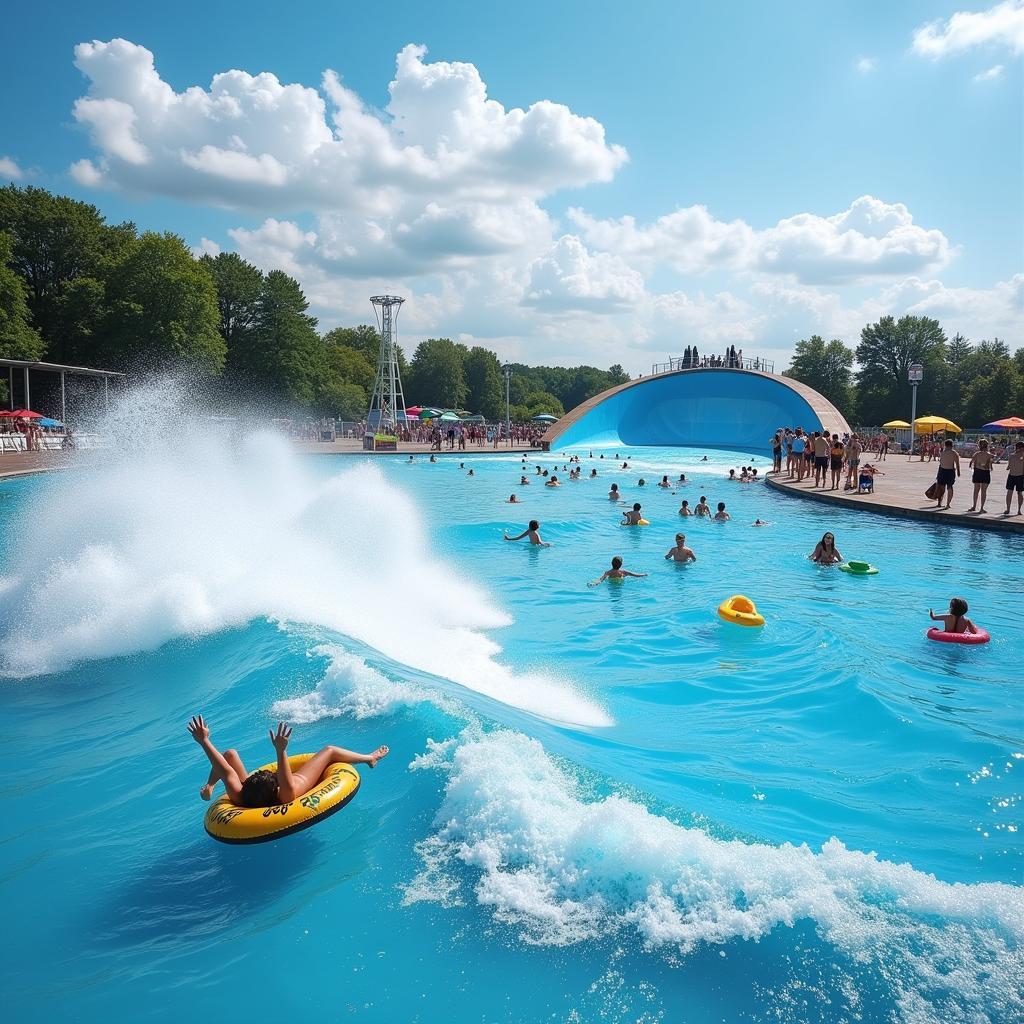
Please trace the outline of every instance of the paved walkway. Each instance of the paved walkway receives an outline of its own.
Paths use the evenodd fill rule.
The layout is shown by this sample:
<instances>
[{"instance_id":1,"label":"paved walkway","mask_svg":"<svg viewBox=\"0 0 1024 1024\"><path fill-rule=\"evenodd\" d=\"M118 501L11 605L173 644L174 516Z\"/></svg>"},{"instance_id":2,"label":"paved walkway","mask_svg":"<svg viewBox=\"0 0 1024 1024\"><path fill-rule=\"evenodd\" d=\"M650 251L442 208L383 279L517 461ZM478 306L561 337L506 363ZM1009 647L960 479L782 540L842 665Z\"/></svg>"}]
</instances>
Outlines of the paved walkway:
<instances>
[{"instance_id":1,"label":"paved walkway","mask_svg":"<svg viewBox=\"0 0 1024 1024\"><path fill-rule=\"evenodd\" d=\"M800 483L786 479L785 473L767 478L769 486L796 497L863 508L879 513L969 527L1024 533L1024 516L1004 517L1006 468L1005 462L994 467L986 503L987 510L985 514L967 512L974 492L966 459L961 460L962 474L956 485L951 510L937 510L934 502L924 496L924 492L935 479L938 465L937 461L921 463L917 458L909 462L906 456L891 455L883 463L871 458L864 460L877 464L882 474L875 478L874 493L861 495L854 492L834 491L813 487L813 475ZM1010 511L1016 512L1016 493Z\"/></svg>"},{"instance_id":2,"label":"paved walkway","mask_svg":"<svg viewBox=\"0 0 1024 1024\"><path fill-rule=\"evenodd\" d=\"M11 477L69 467L88 454L83 452L43 451L45 452L7 452L0 455L0 478Z\"/></svg>"}]
</instances>

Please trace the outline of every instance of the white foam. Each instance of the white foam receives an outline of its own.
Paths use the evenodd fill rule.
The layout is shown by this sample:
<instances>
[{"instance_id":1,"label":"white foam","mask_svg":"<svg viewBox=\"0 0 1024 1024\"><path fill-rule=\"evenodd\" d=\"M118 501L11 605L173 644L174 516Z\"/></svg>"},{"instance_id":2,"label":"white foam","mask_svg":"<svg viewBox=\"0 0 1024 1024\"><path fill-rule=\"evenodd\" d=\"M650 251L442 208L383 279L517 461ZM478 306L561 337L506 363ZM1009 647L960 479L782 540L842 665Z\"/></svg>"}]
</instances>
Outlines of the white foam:
<instances>
[{"instance_id":1,"label":"white foam","mask_svg":"<svg viewBox=\"0 0 1024 1024\"><path fill-rule=\"evenodd\" d=\"M315 624L350 635L396 660L543 717L580 726L605 726L612 721L599 705L567 683L534 674L516 674L499 660L500 648L485 632L511 621L485 591L433 555L416 504L369 462L338 461L339 473L319 478L285 439L273 433L193 420L185 391L166 384L138 389L119 403L103 428L115 443L88 472L60 475L28 498L19 510L18 538L6 579L0 578L0 669L5 675L24 676L60 670L76 662L150 650L177 636L207 634L260 617Z\"/></svg>"},{"instance_id":2,"label":"white foam","mask_svg":"<svg viewBox=\"0 0 1024 1024\"><path fill-rule=\"evenodd\" d=\"M653 814L639 803L617 796L587 801L574 780L536 742L521 734L505 731L487 734L471 733L460 743L432 744L412 767L442 769L450 774L425 868L430 882L415 881L406 899L424 900L435 889L450 903L461 864L472 869L477 900L531 943L565 945L634 929L649 947L687 953L701 944L760 939L779 927L811 922L823 940L879 976L906 1021L1019 1020L1024 1008L1019 982L1024 975L1024 903L1020 889L998 883L948 884L911 867L853 851L834 838L816 852L805 846L772 846L720 840Z\"/></svg>"}]
</instances>

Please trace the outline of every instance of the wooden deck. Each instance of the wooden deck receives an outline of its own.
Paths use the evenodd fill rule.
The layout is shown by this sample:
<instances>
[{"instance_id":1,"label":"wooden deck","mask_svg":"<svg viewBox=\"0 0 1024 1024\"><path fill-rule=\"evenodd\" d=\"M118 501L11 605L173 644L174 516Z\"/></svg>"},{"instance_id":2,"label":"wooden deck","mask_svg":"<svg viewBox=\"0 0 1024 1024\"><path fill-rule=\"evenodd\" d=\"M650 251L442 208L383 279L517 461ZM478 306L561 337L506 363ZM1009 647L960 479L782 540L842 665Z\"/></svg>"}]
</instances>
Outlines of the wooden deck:
<instances>
[{"instance_id":1,"label":"wooden deck","mask_svg":"<svg viewBox=\"0 0 1024 1024\"><path fill-rule=\"evenodd\" d=\"M924 492L936 478L938 461L921 463L917 458L909 462L907 456L891 455L883 462L870 458L862 459L878 466L883 475L875 477L874 494L858 494L854 491L834 491L813 487L813 475L800 483L786 479L785 471L779 476L769 476L766 481L771 487L794 497L860 508L878 513L972 528L1024 533L1024 516L1004 516L1006 469L1005 463L994 467L986 501L987 512L968 513L974 491L966 459L961 460L962 475L956 485L950 511L936 509L934 502L924 496ZM1016 493L1011 504L1011 512L1016 512Z\"/></svg>"},{"instance_id":2,"label":"wooden deck","mask_svg":"<svg viewBox=\"0 0 1024 1024\"><path fill-rule=\"evenodd\" d=\"M76 465L81 465L89 456L88 452L43 451L45 452L7 452L0 456L0 479L5 478L66 468Z\"/></svg>"}]
</instances>

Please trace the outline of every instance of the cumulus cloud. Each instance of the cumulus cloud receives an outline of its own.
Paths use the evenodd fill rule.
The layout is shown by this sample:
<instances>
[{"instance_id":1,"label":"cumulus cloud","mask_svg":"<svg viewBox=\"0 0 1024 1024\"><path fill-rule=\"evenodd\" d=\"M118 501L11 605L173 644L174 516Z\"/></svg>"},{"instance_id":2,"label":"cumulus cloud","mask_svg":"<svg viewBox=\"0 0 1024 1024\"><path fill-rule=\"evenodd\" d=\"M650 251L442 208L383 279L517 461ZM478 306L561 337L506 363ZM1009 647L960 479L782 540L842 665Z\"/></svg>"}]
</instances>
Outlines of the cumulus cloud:
<instances>
[{"instance_id":1,"label":"cumulus cloud","mask_svg":"<svg viewBox=\"0 0 1024 1024\"><path fill-rule=\"evenodd\" d=\"M975 47L991 45L1007 47L1015 56L1024 52L1024 0L1004 0L987 10L978 12L956 12L947 20L939 19L918 28L913 35L912 49L917 54L935 59L964 52Z\"/></svg>"},{"instance_id":2,"label":"cumulus cloud","mask_svg":"<svg viewBox=\"0 0 1024 1024\"><path fill-rule=\"evenodd\" d=\"M17 181L24 177L25 173L13 158L5 155L0 157L0 179L5 179L11 181Z\"/></svg>"},{"instance_id":3,"label":"cumulus cloud","mask_svg":"<svg viewBox=\"0 0 1024 1024\"><path fill-rule=\"evenodd\" d=\"M551 311L580 310L607 312L635 305L644 295L643 277L618 257L608 252L591 253L576 235L565 235L558 240L548 253L533 262L529 268L529 279L524 300L526 304Z\"/></svg>"},{"instance_id":4,"label":"cumulus cloud","mask_svg":"<svg viewBox=\"0 0 1024 1024\"><path fill-rule=\"evenodd\" d=\"M993 80L1001 76L1004 70L1003 64L999 64L982 71L977 74L972 78L976 82L981 82Z\"/></svg>"},{"instance_id":5,"label":"cumulus cloud","mask_svg":"<svg viewBox=\"0 0 1024 1024\"><path fill-rule=\"evenodd\" d=\"M871 73L877 69L877 62L874 58L868 57L860 57L855 63L856 70L863 74Z\"/></svg>"},{"instance_id":6,"label":"cumulus cloud","mask_svg":"<svg viewBox=\"0 0 1024 1024\"><path fill-rule=\"evenodd\" d=\"M273 74L231 70L215 75L208 88L192 86L179 93L160 78L152 51L124 39L81 43L75 49L75 63L89 81L88 94L74 103L74 118L87 129L97 154L90 169L78 164L78 180L241 207L349 210L382 214L393 211L398 196L418 192L434 199L482 201L545 196L557 189L610 180L628 157L623 147L607 143L602 124L545 99L525 109L507 108L491 97L475 65L459 62L427 62L425 47L408 45L399 54L384 114L374 113L332 70L324 73L320 90L299 83L284 84Z\"/></svg>"},{"instance_id":7,"label":"cumulus cloud","mask_svg":"<svg viewBox=\"0 0 1024 1024\"><path fill-rule=\"evenodd\" d=\"M568 213L590 245L619 253L647 267L663 262L686 274L722 268L788 274L805 283L840 282L916 272L948 263L955 251L941 231L917 226L905 204L889 204L870 196L861 196L844 212L827 217L805 212L782 220L770 228L758 231L741 220L726 222L715 219L703 205L680 209L642 227L631 217L600 221L575 208Z\"/></svg>"}]
</instances>

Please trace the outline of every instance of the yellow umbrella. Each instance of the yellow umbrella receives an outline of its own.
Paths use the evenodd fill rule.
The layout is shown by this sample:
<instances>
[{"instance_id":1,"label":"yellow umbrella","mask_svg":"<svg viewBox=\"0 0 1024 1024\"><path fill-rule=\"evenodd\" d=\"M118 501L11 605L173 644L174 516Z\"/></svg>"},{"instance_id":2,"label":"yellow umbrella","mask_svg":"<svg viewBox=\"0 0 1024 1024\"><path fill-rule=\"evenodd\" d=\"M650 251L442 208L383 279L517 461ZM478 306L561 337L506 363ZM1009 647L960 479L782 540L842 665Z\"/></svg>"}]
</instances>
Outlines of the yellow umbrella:
<instances>
[{"instance_id":1,"label":"yellow umbrella","mask_svg":"<svg viewBox=\"0 0 1024 1024\"><path fill-rule=\"evenodd\" d=\"M882 429L897 429L904 428L902 429L910 428L911 424L905 421L899 420L893 420L882 425Z\"/></svg>"},{"instance_id":2,"label":"yellow umbrella","mask_svg":"<svg viewBox=\"0 0 1024 1024\"><path fill-rule=\"evenodd\" d=\"M921 434L933 433L941 431L956 433L962 433L961 428L951 421L941 416L925 416L914 419L914 428L916 433Z\"/></svg>"}]
</instances>

